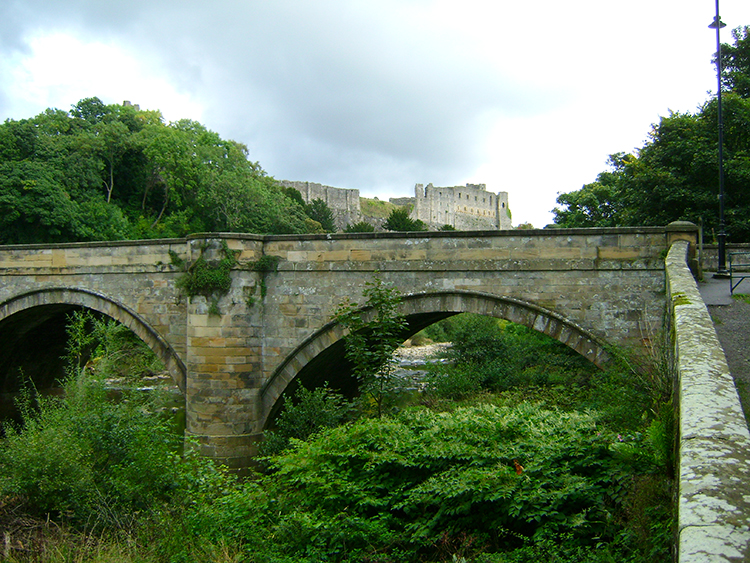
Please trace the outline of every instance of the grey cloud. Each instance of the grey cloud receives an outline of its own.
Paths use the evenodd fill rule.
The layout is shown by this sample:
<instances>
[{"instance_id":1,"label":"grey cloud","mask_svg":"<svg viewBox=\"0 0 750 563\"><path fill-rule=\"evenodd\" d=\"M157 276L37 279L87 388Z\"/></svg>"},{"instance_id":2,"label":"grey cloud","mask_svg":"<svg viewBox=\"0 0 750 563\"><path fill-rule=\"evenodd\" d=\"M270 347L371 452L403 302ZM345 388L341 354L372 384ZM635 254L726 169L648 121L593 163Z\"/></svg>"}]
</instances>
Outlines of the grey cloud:
<instances>
[{"instance_id":1,"label":"grey cloud","mask_svg":"<svg viewBox=\"0 0 750 563\"><path fill-rule=\"evenodd\" d=\"M251 155L274 176L297 180L335 182L346 187L377 187L387 183L409 186L418 181L448 183L447 178L470 174L478 162L479 150L487 130L486 115L492 112L523 112L524 103L500 77L493 74L451 37L437 37L417 21L400 19L402 2L386 1L367 3L334 1L304 2L286 0L226 3L74 0L69 2L13 1L0 10L0 18L21 26L2 47L20 49L25 32L35 29L76 29L84 39L114 39L171 78L171 82L197 98L205 107L204 120L209 127L250 147Z\"/></svg>"}]
</instances>

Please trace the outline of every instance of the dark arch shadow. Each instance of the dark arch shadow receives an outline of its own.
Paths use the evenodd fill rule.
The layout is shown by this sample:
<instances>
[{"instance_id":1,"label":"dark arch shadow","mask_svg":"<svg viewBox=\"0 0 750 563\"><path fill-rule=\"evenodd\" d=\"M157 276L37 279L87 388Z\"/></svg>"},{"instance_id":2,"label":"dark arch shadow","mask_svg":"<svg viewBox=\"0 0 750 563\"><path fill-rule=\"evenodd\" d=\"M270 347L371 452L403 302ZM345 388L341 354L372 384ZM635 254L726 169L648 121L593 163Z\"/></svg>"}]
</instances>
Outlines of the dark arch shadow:
<instances>
[{"instance_id":1,"label":"dark arch shadow","mask_svg":"<svg viewBox=\"0 0 750 563\"><path fill-rule=\"evenodd\" d=\"M402 297L400 311L409 320L409 331L404 335L405 339L437 321L461 313L472 313L500 318L522 325L547 335L563 343L602 369L611 359L605 342L577 324L550 310L518 299L477 292L456 290L450 291L408 295ZM265 428L271 416L278 408L277 404L283 393L301 372L311 372L322 366L331 365L345 365L343 339L346 330L332 320L304 341L284 360L261 390L261 427Z\"/></svg>"},{"instance_id":2,"label":"dark arch shadow","mask_svg":"<svg viewBox=\"0 0 750 563\"><path fill-rule=\"evenodd\" d=\"M126 307L103 295L89 290L62 288L49 288L33 291L14 297L0 304L0 331L3 327L28 329L42 323L53 315L62 313L69 309L80 308L87 308L112 318L129 328L150 347L163 363L183 395L185 394L186 371L185 365L168 342L138 315ZM35 310L40 313L35 316Z\"/></svg>"}]
</instances>

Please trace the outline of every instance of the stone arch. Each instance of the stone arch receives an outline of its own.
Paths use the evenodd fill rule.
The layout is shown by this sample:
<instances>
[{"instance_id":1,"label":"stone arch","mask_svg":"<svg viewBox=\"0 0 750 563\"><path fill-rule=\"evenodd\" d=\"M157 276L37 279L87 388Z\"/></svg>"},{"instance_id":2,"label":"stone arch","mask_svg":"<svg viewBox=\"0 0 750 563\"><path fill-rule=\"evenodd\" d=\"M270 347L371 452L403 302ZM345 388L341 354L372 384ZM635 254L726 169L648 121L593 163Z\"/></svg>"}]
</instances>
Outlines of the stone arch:
<instances>
[{"instance_id":1,"label":"stone arch","mask_svg":"<svg viewBox=\"0 0 750 563\"><path fill-rule=\"evenodd\" d=\"M39 307L55 305L65 305L78 306L90 309L111 317L130 329L150 347L163 363L182 393L185 394L186 372L185 365L168 342L143 319L136 313L125 306L104 295L89 290L65 288L48 288L33 291L16 296L0 304L0 323L17 313Z\"/></svg>"},{"instance_id":2,"label":"stone arch","mask_svg":"<svg viewBox=\"0 0 750 563\"><path fill-rule=\"evenodd\" d=\"M522 300L485 293L459 290L406 295L402 297L400 311L410 320L410 333L414 334L423 328L443 318L461 313L473 313L500 318L522 325L547 335L563 343L602 369L610 359L606 343L590 332L555 312ZM343 328L332 320L305 340L284 360L261 390L261 427L265 427L269 415L284 391L300 371L342 339L346 333Z\"/></svg>"}]
</instances>

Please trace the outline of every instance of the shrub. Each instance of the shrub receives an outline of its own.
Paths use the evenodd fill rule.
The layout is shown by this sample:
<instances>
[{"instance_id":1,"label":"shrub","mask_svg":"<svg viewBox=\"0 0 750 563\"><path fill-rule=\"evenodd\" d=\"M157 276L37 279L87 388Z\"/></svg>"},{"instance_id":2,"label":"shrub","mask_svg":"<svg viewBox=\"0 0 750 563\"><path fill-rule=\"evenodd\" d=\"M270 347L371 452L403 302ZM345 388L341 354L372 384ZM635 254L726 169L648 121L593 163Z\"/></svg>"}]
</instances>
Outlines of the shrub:
<instances>
[{"instance_id":1,"label":"shrub","mask_svg":"<svg viewBox=\"0 0 750 563\"><path fill-rule=\"evenodd\" d=\"M407 208L401 208L397 209L393 209L383 225L386 230L395 231L424 231L428 230L427 225L422 221L418 219L413 219L410 217L411 209Z\"/></svg>"},{"instance_id":2,"label":"shrub","mask_svg":"<svg viewBox=\"0 0 750 563\"><path fill-rule=\"evenodd\" d=\"M91 334L82 329L92 318L90 313L76 313L69 325L69 374L63 384L64 394L60 399L38 396L29 384L19 401L22 425L3 424L7 437L0 444L0 498L14 497L22 502L26 513L39 516L50 514L66 519L79 527L119 529L130 526L137 514L176 500L195 488L195 484L216 471L210 463L190 453L183 457L178 454L182 447L182 436L176 432L168 413L163 412L161 395L124 390L120 401L111 402L101 374L79 366L81 346L89 343ZM102 363L110 363L107 352L115 353L116 347L101 341ZM106 321L95 321L100 333L106 327L109 335L120 335Z\"/></svg>"},{"instance_id":3,"label":"shrub","mask_svg":"<svg viewBox=\"0 0 750 563\"><path fill-rule=\"evenodd\" d=\"M315 433L323 429L338 426L350 416L353 407L343 397L326 386L310 390L301 385L292 397L288 399L276 421L275 428L264 433L264 441L261 447L261 454L266 456L280 453L289 446L290 440L306 440Z\"/></svg>"},{"instance_id":4,"label":"shrub","mask_svg":"<svg viewBox=\"0 0 750 563\"><path fill-rule=\"evenodd\" d=\"M335 232L336 230L333 212L324 200L317 198L304 205L304 209L307 216L320 224L324 232Z\"/></svg>"},{"instance_id":5,"label":"shrub","mask_svg":"<svg viewBox=\"0 0 750 563\"><path fill-rule=\"evenodd\" d=\"M275 471L267 480L272 496L278 499L280 514L304 521L309 534L324 522L336 522L338 532L319 535L329 553L341 553L348 544L344 530L367 517L372 534L362 538L356 547L376 550L397 547L411 553L401 560L411 561L435 552L446 539L471 538L476 550L505 551L516 549L532 538L552 537L562 533L571 534L578 546L586 546L592 537L611 542L618 530L615 514L623 508L624 488L633 460L615 455L609 446L614 438L597 427L595 418L586 414L549 411L526 403L512 408L489 405L456 409L449 413L436 413L423 409L407 410L389 419L363 419L351 425L324 431L309 442L296 442L293 448L271 460Z\"/></svg>"},{"instance_id":6,"label":"shrub","mask_svg":"<svg viewBox=\"0 0 750 563\"><path fill-rule=\"evenodd\" d=\"M493 391L504 391L519 386L538 385L548 385L552 383L570 383L578 377L588 377L598 370L595 366L558 341L523 326L484 316L464 314L439 322L439 329L424 333L433 335L438 339L449 339L452 343L448 356L452 363L440 367L431 379L433 389L440 394L442 389L446 390L462 381L469 383L464 372L472 372L471 380L476 382L480 388Z\"/></svg>"},{"instance_id":7,"label":"shrub","mask_svg":"<svg viewBox=\"0 0 750 563\"><path fill-rule=\"evenodd\" d=\"M375 232L375 227L365 221L360 221L355 223L347 225L343 232L350 233L366 233Z\"/></svg>"}]
</instances>

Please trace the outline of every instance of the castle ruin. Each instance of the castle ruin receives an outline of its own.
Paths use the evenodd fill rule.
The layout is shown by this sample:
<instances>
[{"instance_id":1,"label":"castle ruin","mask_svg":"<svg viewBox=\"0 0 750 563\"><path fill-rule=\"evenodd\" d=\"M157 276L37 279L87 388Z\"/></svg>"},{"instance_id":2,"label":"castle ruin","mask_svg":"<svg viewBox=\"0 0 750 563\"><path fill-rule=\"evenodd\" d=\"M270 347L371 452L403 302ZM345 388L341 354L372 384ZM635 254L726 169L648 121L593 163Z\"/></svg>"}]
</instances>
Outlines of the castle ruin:
<instances>
[{"instance_id":1,"label":"castle ruin","mask_svg":"<svg viewBox=\"0 0 750 563\"><path fill-rule=\"evenodd\" d=\"M448 224L458 230L495 230L512 228L507 192L492 193L487 191L485 184L468 184L464 186L444 187L436 187L431 185L415 184L415 197L390 198L390 203L401 206L411 206L411 218L423 221L433 231ZM299 191L304 201L308 203L315 199L322 199L333 212L337 229L342 230L348 225L364 219L361 212L359 190L333 187L311 182L284 181L279 182L282 186L294 188Z\"/></svg>"},{"instance_id":2,"label":"castle ruin","mask_svg":"<svg viewBox=\"0 0 750 563\"><path fill-rule=\"evenodd\" d=\"M338 230L344 230L347 225L355 223L361 219L360 200L359 190L333 187L311 182L301 182L284 180L279 182L282 186L293 188L300 192L303 200L308 204L315 199L323 200L333 212L335 225Z\"/></svg>"},{"instance_id":3,"label":"castle ruin","mask_svg":"<svg viewBox=\"0 0 750 563\"><path fill-rule=\"evenodd\" d=\"M426 185L416 184L411 217L425 222L432 230L448 224L458 230L495 230L512 228L507 192L492 193L487 191L485 184L468 184L464 186L446 187L436 187L431 184Z\"/></svg>"}]
</instances>

